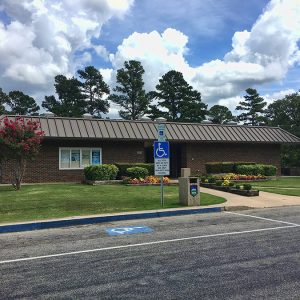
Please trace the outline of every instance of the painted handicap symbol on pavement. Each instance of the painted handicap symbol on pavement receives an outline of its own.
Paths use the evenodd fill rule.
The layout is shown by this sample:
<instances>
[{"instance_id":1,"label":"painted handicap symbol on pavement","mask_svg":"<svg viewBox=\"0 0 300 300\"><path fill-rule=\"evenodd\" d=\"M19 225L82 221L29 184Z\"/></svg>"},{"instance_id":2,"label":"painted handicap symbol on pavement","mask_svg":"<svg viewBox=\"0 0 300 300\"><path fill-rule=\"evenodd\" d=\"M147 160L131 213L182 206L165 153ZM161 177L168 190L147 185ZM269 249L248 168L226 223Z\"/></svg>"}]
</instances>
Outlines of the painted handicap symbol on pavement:
<instances>
[{"instance_id":1,"label":"painted handicap symbol on pavement","mask_svg":"<svg viewBox=\"0 0 300 300\"><path fill-rule=\"evenodd\" d=\"M153 231L153 229L147 226L125 226L123 227L107 228L106 230L107 234L111 236L124 235L142 233L148 233Z\"/></svg>"}]
</instances>

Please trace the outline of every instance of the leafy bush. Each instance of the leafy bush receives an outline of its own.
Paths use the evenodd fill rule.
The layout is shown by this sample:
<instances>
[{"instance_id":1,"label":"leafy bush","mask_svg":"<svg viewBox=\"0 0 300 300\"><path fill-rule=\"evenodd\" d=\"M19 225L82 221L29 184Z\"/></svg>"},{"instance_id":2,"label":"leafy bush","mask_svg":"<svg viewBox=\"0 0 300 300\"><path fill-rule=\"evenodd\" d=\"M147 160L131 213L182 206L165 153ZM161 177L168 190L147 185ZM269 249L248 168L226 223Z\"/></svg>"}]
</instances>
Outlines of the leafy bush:
<instances>
[{"instance_id":1,"label":"leafy bush","mask_svg":"<svg viewBox=\"0 0 300 300\"><path fill-rule=\"evenodd\" d=\"M222 186L222 183L224 182L220 181L216 181L216 186Z\"/></svg>"},{"instance_id":2,"label":"leafy bush","mask_svg":"<svg viewBox=\"0 0 300 300\"><path fill-rule=\"evenodd\" d=\"M243 183L243 189L246 190L251 190L252 188L251 184L249 184L245 183L244 185Z\"/></svg>"},{"instance_id":3,"label":"leafy bush","mask_svg":"<svg viewBox=\"0 0 300 300\"><path fill-rule=\"evenodd\" d=\"M222 173L237 173L237 167L240 165L252 165L256 163L252 162L208 162L205 164L206 170L206 171L208 174L215 173L215 174Z\"/></svg>"},{"instance_id":4,"label":"leafy bush","mask_svg":"<svg viewBox=\"0 0 300 300\"><path fill-rule=\"evenodd\" d=\"M239 174L248 175L257 175L272 176L276 175L277 168L275 166L271 165L256 164L254 165L241 165L237 166L237 171Z\"/></svg>"},{"instance_id":5,"label":"leafy bush","mask_svg":"<svg viewBox=\"0 0 300 300\"><path fill-rule=\"evenodd\" d=\"M208 183L216 183L216 179L214 177L210 177L209 179L208 177Z\"/></svg>"},{"instance_id":6,"label":"leafy bush","mask_svg":"<svg viewBox=\"0 0 300 300\"><path fill-rule=\"evenodd\" d=\"M140 167L144 168L148 170L148 175L154 175L154 164L152 163L115 163L115 164L118 168L119 169L118 178L122 178L123 177L129 176L128 172L127 174L127 169L129 168L136 167Z\"/></svg>"},{"instance_id":7,"label":"leafy bush","mask_svg":"<svg viewBox=\"0 0 300 300\"><path fill-rule=\"evenodd\" d=\"M275 176L277 171L277 167L272 165L263 165L263 169L264 171L263 175L268 176Z\"/></svg>"},{"instance_id":8,"label":"leafy bush","mask_svg":"<svg viewBox=\"0 0 300 300\"><path fill-rule=\"evenodd\" d=\"M239 189L240 191L241 187L240 185L236 185L235 187L238 191Z\"/></svg>"},{"instance_id":9,"label":"leafy bush","mask_svg":"<svg viewBox=\"0 0 300 300\"><path fill-rule=\"evenodd\" d=\"M85 168L84 169L85 178L88 180L115 180L117 176L119 170L118 169L115 165L108 164L104 164L102 165L92 166L92 165Z\"/></svg>"},{"instance_id":10,"label":"leafy bush","mask_svg":"<svg viewBox=\"0 0 300 300\"><path fill-rule=\"evenodd\" d=\"M140 179L138 178L144 178L148 176L149 174L148 170L146 168L140 167L130 167L132 168L127 168L126 173L127 171L127 173L132 179L136 178Z\"/></svg>"}]
</instances>

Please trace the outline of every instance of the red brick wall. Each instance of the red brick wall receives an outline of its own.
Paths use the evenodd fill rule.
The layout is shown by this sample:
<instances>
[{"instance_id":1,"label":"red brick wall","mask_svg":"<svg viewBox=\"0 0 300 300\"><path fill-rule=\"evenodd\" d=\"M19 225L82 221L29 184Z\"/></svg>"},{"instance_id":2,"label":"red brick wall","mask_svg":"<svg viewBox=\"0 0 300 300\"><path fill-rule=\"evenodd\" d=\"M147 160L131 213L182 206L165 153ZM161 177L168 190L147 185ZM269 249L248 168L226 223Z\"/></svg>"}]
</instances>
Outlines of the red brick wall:
<instances>
[{"instance_id":1,"label":"red brick wall","mask_svg":"<svg viewBox=\"0 0 300 300\"><path fill-rule=\"evenodd\" d=\"M107 141L93 142L81 140L77 142L64 140L66 141L44 141L41 151L36 160L27 164L26 171L23 182L28 183L51 182L79 182L83 180L83 170L59 170L59 147L89 147L102 148L102 163L126 162L144 162L144 142L117 142ZM9 163L3 167L2 174L2 183L9 183Z\"/></svg>"},{"instance_id":2,"label":"red brick wall","mask_svg":"<svg viewBox=\"0 0 300 300\"><path fill-rule=\"evenodd\" d=\"M187 144L182 150L186 149L185 158L186 159L182 167L189 167L194 174L199 170L200 173L205 173L205 163L208 162L242 161L246 161L267 164L271 164L276 166L278 171L279 176L281 168L280 163L280 145L256 144L237 144L209 143L204 144Z\"/></svg>"},{"instance_id":3,"label":"red brick wall","mask_svg":"<svg viewBox=\"0 0 300 300\"><path fill-rule=\"evenodd\" d=\"M33 162L28 163L24 181L29 183L34 182L79 182L83 180L83 170L59 170L59 147L97 147L102 148L102 163L129 162L145 162L144 142L106 141L93 142L89 141L64 141L45 141L42 146L42 149L37 159ZM280 172L280 145L252 144L241 144L205 143L199 144L195 143L191 144L181 144L181 167L189 167L195 174L199 169L200 173L205 173L205 163L215 161L251 161L259 163L270 164L277 166L279 176ZM9 183L9 164L3 167L2 176L2 183Z\"/></svg>"}]
</instances>

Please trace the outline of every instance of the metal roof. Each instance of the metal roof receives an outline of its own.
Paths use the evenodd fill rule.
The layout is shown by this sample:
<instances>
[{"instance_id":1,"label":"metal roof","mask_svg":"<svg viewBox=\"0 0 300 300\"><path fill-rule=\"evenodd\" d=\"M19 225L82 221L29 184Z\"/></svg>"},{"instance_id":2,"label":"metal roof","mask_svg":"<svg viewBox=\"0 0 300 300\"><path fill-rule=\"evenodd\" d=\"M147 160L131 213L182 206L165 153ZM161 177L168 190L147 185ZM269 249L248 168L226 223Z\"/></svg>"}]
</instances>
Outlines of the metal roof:
<instances>
[{"instance_id":1,"label":"metal roof","mask_svg":"<svg viewBox=\"0 0 300 300\"><path fill-rule=\"evenodd\" d=\"M70 118L56 117L46 117L40 116L30 117L24 116L24 118L40 122L41 127L45 134L45 138L63 138L76 139L81 138L88 139L133 140L155 140L157 136L156 122L152 121L131 121L121 120L99 119ZM230 125L210 124L186 123L166 122L166 137L168 141L189 142L200 142L261 143L291 144L300 143L300 139L284 130L278 127L252 126ZM9 116L9 118L15 118L18 116ZM5 118L2 115L0 119Z\"/></svg>"}]
</instances>

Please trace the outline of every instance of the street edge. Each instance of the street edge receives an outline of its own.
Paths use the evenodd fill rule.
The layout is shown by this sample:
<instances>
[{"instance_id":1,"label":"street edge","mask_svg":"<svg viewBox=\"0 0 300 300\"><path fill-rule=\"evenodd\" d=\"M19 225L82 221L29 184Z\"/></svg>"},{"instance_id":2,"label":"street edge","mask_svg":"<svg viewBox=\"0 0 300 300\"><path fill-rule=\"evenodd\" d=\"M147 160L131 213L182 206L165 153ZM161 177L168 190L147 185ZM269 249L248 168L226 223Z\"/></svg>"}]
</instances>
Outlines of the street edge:
<instances>
[{"instance_id":1,"label":"street edge","mask_svg":"<svg viewBox=\"0 0 300 300\"><path fill-rule=\"evenodd\" d=\"M184 215L198 214L207 213L215 213L220 212L226 209L223 207L209 207L211 208L190 209L186 209L171 211L165 210L167 211L135 213L120 215L102 216L73 219L65 219L50 221L43 221L21 224L16 224L0 225L0 233L8 233L26 231L38 230L56 228L71 226L88 225L107 222L122 221L139 219L143 219L164 217Z\"/></svg>"}]
</instances>

